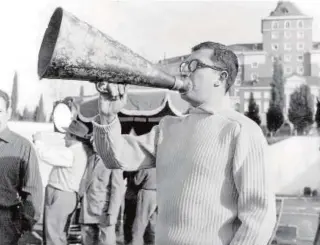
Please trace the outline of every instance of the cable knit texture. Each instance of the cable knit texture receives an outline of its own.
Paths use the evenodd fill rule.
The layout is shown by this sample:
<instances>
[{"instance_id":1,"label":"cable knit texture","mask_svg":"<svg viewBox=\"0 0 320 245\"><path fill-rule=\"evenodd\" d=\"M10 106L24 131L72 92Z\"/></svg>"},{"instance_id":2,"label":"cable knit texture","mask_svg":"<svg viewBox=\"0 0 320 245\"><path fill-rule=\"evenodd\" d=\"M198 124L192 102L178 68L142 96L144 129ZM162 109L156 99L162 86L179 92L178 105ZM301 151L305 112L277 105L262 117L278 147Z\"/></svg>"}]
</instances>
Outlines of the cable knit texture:
<instances>
[{"instance_id":1,"label":"cable knit texture","mask_svg":"<svg viewBox=\"0 0 320 245\"><path fill-rule=\"evenodd\" d=\"M276 217L275 204L275 197L271 189L267 166L266 154L267 144L260 128L252 121L236 111L230 110L224 110L211 113L196 108L184 117L166 117L148 134L142 136L120 135L121 127L118 119L107 125L100 125L98 117L94 123L94 133L97 149L108 168L121 168L125 170L135 170L143 168L157 167L157 191L158 215L156 233L156 245L266 245L271 237L275 224Z\"/></svg>"}]
</instances>

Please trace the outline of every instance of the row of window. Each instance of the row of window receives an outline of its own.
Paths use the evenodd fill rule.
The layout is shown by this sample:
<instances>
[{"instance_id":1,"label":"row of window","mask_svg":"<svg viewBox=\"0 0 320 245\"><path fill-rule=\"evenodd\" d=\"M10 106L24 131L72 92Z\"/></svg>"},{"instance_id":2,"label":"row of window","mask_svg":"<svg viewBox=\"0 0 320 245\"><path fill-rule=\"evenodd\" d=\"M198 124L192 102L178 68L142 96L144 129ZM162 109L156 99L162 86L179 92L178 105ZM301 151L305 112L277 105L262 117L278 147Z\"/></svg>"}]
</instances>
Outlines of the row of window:
<instances>
[{"instance_id":1,"label":"row of window","mask_svg":"<svg viewBox=\"0 0 320 245\"><path fill-rule=\"evenodd\" d=\"M288 66L284 66L284 74L286 75L290 75L292 74L294 69L292 68L294 67ZM299 75L303 75L304 73L304 66L302 65L300 65L296 67L296 73ZM250 76L251 80L258 80L259 78L259 74L254 72L250 74Z\"/></svg>"},{"instance_id":2,"label":"row of window","mask_svg":"<svg viewBox=\"0 0 320 245\"><path fill-rule=\"evenodd\" d=\"M297 38L299 39L303 39L304 37L304 31L297 31L296 33L294 32L290 31L286 31L284 32L284 36L286 39L290 39L294 33L295 33ZM274 39L279 39L280 35L281 34L277 31L273 31L272 33L271 31L271 38Z\"/></svg>"},{"instance_id":3,"label":"row of window","mask_svg":"<svg viewBox=\"0 0 320 245\"><path fill-rule=\"evenodd\" d=\"M284 61L286 62L290 62L292 61L292 57L294 57L290 54L285 54L284 57ZM301 62L305 61L304 60L304 55L297 55L296 57L296 61Z\"/></svg>"},{"instance_id":4,"label":"row of window","mask_svg":"<svg viewBox=\"0 0 320 245\"><path fill-rule=\"evenodd\" d=\"M290 66L284 66L284 71L285 75L291 75L293 72L293 68ZM304 68L301 64L301 66L297 66L296 69L296 73L300 75L303 75L304 73Z\"/></svg>"},{"instance_id":5,"label":"row of window","mask_svg":"<svg viewBox=\"0 0 320 245\"><path fill-rule=\"evenodd\" d=\"M299 51L303 51L305 48L305 44L301 42L298 42L296 45L296 49ZM271 47L273 51L278 51L280 47L281 46L277 43L273 43L272 42ZM290 43L284 43L284 50L291 51L292 49L292 44Z\"/></svg>"},{"instance_id":6,"label":"row of window","mask_svg":"<svg viewBox=\"0 0 320 245\"><path fill-rule=\"evenodd\" d=\"M304 23L303 20L298 20L296 24L296 26L294 26L290 20L286 20L284 23L284 28L286 29L295 28L293 27L302 28L304 27ZM273 21L272 24L272 29L279 29L280 27L280 22L278 21Z\"/></svg>"}]
</instances>

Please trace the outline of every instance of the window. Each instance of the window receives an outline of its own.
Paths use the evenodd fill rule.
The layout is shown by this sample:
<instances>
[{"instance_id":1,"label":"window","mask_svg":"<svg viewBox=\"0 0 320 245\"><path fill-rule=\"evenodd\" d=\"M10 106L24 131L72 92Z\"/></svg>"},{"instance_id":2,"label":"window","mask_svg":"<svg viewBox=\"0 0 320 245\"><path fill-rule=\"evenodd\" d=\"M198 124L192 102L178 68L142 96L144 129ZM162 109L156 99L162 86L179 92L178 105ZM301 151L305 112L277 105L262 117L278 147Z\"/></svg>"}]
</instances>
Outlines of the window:
<instances>
[{"instance_id":1,"label":"window","mask_svg":"<svg viewBox=\"0 0 320 245\"><path fill-rule=\"evenodd\" d=\"M290 31L285 31L284 35L286 39L290 39L292 35Z\"/></svg>"},{"instance_id":2,"label":"window","mask_svg":"<svg viewBox=\"0 0 320 245\"><path fill-rule=\"evenodd\" d=\"M273 21L272 24L272 29L278 29L279 27L279 22L277 21Z\"/></svg>"},{"instance_id":3,"label":"window","mask_svg":"<svg viewBox=\"0 0 320 245\"><path fill-rule=\"evenodd\" d=\"M299 75L303 75L304 73L304 67L302 66L298 66L297 68L297 72Z\"/></svg>"},{"instance_id":4,"label":"window","mask_svg":"<svg viewBox=\"0 0 320 245\"><path fill-rule=\"evenodd\" d=\"M289 29L291 26L291 22L289 21L285 21L284 27L286 28L284 29Z\"/></svg>"},{"instance_id":5,"label":"window","mask_svg":"<svg viewBox=\"0 0 320 245\"><path fill-rule=\"evenodd\" d=\"M256 92L256 90L253 94L254 98L257 99L261 99L261 92Z\"/></svg>"},{"instance_id":6,"label":"window","mask_svg":"<svg viewBox=\"0 0 320 245\"><path fill-rule=\"evenodd\" d=\"M276 43L273 43L272 46L272 50L277 51L278 51L279 47L280 46Z\"/></svg>"},{"instance_id":7,"label":"window","mask_svg":"<svg viewBox=\"0 0 320 245\"><path fill-rule=\"evenodd\" d=\"M279 37L279 33L277 32L272 32L271 37L273 39L278 39Z\"/></svg>"},{"instance_id":8,"label":"window","mask_svg":"<svg viewBox=\"0 0 320 245\"><path fill-rule=\"evenodd\" d=\"M264 101L264 106L263 104L264 108L264 112L267 113L269 108L269 101Z\"/></svg>"},{"instance_id":9,"label":"window","mask_svg":"<svg viewBox=\"0 0 320 245\"><path fill-rule=\"evenodd\" d=\"M250 92L244 92L244 97L245 99L249 99L250 97Z\"/></svg>"},{"instance_id":10,"label":"window","mask_svg":"<svg viewBox=\"0 0 320 245\"><path fill-rule=\"evenodd\" d=\"M288 76L289 75L292 73L292 67L290 66L286 66L285 68L285 72Z\"/></svg>"},{"instance_id":11,"label":"window","mask_svg":"<svg viewBox=\"0 0 320 245\"><path fill-rule=\"evenodd\" d=\"M304 27L304 23L303 20L298 20L297 24L298 28L303 28Z\"/></svg>"},{"instance_id":12,"label":"window","mask_svg":"<svg viewBox=\"0 0 320 245\"><path fill-rule=\"evenodd\" d=\"M297 43L297 50L304 50L304 43Z\"/></svg>"},{"instance_id":13,"label":"window","mask_svg":"<svg viewBox=\"0 0 320 245\"><path fill-rule=\"evenodd\" d=\"M284 45L284 49L290 51L292 49L291 44L292 43L285 43Z\"/></svg>"},{"instance_id":14,"label":"window","mask_svg":"<svg viewBox=\"0 0 320 245\"><path fill-rule=\"evenodd\" d=\"M269 99L270 97L270 92L268 91L269 92L265 92L263 93L264 99Z\"/></svg>"},{"instance_id":15,"label":"window","mask_svg":"<svg viewBox=\"0 0 320 245\"><path fill-rule=\"evenodd\" d=\"M258 78L258 74L256 73L251 73L251 79L253 80L257 80Z\"/></svg>"},{"instance_id":16,"label":"window","mask_svg":"<svg viewBox=\"0 0 320 245\"><path fill-rule=\"evenodd\" d=\"M303 62L304 58L303 54L301 54L297 56L297 61L299 62Z\"/></svg>"},{"instance_id":17,"label":"window","mask_svg":"<svg viewBox=\"0 0 320 245\"><path fill-rule=\"evenodd\" d=\"M258 63L257 62L253 62L251 65L252 68L258 68Z\"/></svg>"},{"instance_id":18,"label":"window","mask_svg":"<svg viewBox=\"0 0 320 245\"><path fill-rule=\"evenodd\" d=\"M299 39L303 39L304 37L304 31L298 31L297 34L297 38Z\"/></svg>"},{"instance_id":19,"label":"window","mask_svg":"<svg viewBox=\"0 0 320 245\"><path fill-rule=\"evenodd\" d=\"M284 61L287 62L291 62L291 60L292 56L288 54L284 55Z\"/></svg>"}]
</instances>

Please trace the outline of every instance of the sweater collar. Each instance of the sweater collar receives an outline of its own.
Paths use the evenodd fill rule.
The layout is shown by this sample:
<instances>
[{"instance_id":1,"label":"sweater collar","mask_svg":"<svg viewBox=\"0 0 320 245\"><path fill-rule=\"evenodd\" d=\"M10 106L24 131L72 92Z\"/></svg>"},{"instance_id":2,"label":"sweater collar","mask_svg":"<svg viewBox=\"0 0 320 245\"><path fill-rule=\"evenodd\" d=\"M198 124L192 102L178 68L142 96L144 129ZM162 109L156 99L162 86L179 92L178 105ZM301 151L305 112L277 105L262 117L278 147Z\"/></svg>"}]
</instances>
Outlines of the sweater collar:
<instances>
[{"instance_id":1,"label":"sweater collar","mask_svg":"<svg viewBox=\"0 0 320 245\"><path fill-rule=\"evenodd\" d=\"M231 99L230 99L229 95L227 95L223 97L223 99L219 102L221 103L213 103L211 102L205 103L197 107L191 107L189 110L189 114L213 114L218 113L218 112L232 109Z\"/></svg>"}]
</instances>

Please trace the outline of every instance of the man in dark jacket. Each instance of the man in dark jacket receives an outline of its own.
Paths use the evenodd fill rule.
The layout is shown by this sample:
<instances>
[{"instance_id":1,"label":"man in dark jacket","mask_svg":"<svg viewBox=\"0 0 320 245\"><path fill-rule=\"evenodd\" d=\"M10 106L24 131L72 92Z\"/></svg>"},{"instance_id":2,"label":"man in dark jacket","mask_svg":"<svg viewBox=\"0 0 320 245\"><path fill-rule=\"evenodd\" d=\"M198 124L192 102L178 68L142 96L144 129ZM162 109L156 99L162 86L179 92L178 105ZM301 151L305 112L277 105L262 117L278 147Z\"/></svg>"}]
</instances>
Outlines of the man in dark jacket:
<instances>
[{"instance_id":1,"label":"man in dark jacket","mask_svg":"<svg viewBox=\"0 0 320 245\"><path fill-rule=\"evenodd\" d=\"M80 184L81 207L80 218L82 238L83 244L90 245L116 245L116 233L115 229L121 204L124 194L124 183L122 170L117 169L115 170L107 169L101 159L96 153L93 148L89 157L85 173Z\"/></svg>"},{"instance_id":2,"label":"man in dark jacket","mask_svg":"<svg viewBox=\"0 0 320 245\"><path fill-rule=\"evenodd\" d=\"M37 157L34 149L29 141L21 136L13 132L7 127L7 123L11 116L10 103L10 98L4 91L0 90L0 237L1 245L14 245L18 244L18 240L25 231L31 231L33 226L40 217L42 207L43 191L42 182L39 169Z\"/></svg>"}]
</instances>

